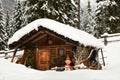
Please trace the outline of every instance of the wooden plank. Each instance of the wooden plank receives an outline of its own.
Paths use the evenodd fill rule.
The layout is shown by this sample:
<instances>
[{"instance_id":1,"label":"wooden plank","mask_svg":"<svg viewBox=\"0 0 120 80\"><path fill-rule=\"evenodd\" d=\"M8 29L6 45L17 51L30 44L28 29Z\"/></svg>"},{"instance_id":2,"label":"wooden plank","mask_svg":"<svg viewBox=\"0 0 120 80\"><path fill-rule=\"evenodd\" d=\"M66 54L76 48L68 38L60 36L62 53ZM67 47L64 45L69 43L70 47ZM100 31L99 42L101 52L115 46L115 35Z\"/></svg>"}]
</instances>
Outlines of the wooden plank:
<instances>
[{"instance_id":1,"label":"wooden plank","mask_svg":"<svg viewBox=\"0 0 120 80\"><path fill-rule=\"evenodd\" d=\"M15 61L14 60L14 58L16 54L18 48L15 48L15 49L11 62Z\"/></svg>"},{"instance_id":2,"label":"wooden plank","mask_svg":"<svg viewBox=\"0 0 120 80\"><path fill-rule=\"evenodd\" d=\"M29 38L21 43L22 44L20 44L15 47L20 47L20 46L25 44L29 42L31 40L38 36L38 35L42 33L43 35L43 32L39 31L39 32Z\"/></svg>"},{"instance_id":3,"label":"wooden plank","mask_svg":"<svg viewBox=\"0 0 120 80\"><path fill-rule=\"evenodd\" d=\"M10 55L13 51L14 53L14 50L12 50L8 51L0 52L0 54L6 54L10 53ZM18 49L17 51L23 51L19 49Z\"/></svg>"},{"instance_id":4,"label":"wooden plank","mask_svg":"<svg viewBox=\"0 0 120 80\"><path fill-rule=\"evenodd\" d=\"M111 41L107 41L110 42L115 42L120 41L120 40L115 40Z\"/></svg>"},{"instance_id":5,"label":"wooden plank","mask_svg":"<svg viewBox=\"0 0 120 80\"><path fill-rule=\"evenodd\" d=\"M47 34L43 34L45 35L42 35L38 38L32 41L32 43L34 43L39 40L47 36Z\"/></svg>"},{"instance_id":6,"label":"wooden plank","mask_svg":"<svg viewBox=\"0 0 120 80\"><path fill-rule=\"evenodd\" d=\"M26 49L24 49L24 54L22 55L21 62L20 63L25 65L26 64L26 60L27 54L26 53Z\"/></svg>"},{"instance_id":7,"label":"wooden plank","mask_svg":"<svg viewBox=\"0 0 120 80\"><path fill-rule=\"evenodd\" d=\"M70 45L77 46L77 45L71 43L62 38L59 37L54 34L47 31L45 31L46 33L50 35L59 39L65 42L65 43Z\"/></svg>"},{"instance_id":8,"label":"wooden plank","mask_svg":"<svg viewBox=\"0 0 120 80\"><path fill-rule=\"evenodd\" d=\"M104 67L105 66L105 62L102 49L101 48L101 52L103 63Z\"/></svg>"}]
</instances>

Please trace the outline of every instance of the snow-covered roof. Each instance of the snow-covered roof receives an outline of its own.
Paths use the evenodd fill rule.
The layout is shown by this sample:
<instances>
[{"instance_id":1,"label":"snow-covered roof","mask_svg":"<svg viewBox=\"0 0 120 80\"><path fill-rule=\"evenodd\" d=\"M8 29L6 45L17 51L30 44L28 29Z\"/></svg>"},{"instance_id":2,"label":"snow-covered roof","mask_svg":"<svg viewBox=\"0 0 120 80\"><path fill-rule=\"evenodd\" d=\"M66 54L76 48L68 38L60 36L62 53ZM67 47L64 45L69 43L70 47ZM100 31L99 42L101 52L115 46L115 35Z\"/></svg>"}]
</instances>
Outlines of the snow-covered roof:
<instances>
[{"instance_id":1,"label":"snow-covered roof","mask_svg":"<svg viewBox=\"0 0 120 80\"><path fill-rule=\"evenodd\" d=\"M73 27L59 22L49 19L44 18L42 19L38 19L30 23L16 32L14 34L9 40L8 43L9 45L14 43L15 42L16 42L20 39L25 35L31 32L32 30L36 30L37 31L41 26L50 30L57 33L58 34L64 36L66 38L68 38L74 41L76 41L80 43L81 44L85 44L83 45L88 46L99 47L97 48L102 47L102 42L100 41L92 35L89 34L81 30L79 30L75 28L73 28Z\"/></svg>"}]
</instances>

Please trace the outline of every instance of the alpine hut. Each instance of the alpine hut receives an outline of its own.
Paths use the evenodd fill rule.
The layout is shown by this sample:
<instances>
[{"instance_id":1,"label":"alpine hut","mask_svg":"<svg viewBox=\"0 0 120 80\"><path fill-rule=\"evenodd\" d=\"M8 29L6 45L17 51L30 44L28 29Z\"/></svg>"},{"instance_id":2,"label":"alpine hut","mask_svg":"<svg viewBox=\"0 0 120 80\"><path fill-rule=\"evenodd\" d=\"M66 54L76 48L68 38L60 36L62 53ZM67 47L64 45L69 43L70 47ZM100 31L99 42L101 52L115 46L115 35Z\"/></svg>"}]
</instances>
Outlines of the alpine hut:
<instances>
[{"instance_id":1,"label":"alpine hut","mask_svg":"<svg viewBox=\"0 0 120 80\"><path fill-rule=\"evenodd\" d=\"M92 50L101 48L102 47L102 43L97 39L91 35L81 30L79 30L73 27L56 21L49 19L44 18L42 19L38 19L30 23L16 32L14 34L9 40L8 42L9 46L11 49L15 49L13 57L11 61L13 62L14 61L14 57L18 49L20 50L24 50L24 52L22 56L17 62L40 70L48 70L54 67L64 67L65 65L65 60L68 55L69 57L69 58L74 65L76 62L80 63L84 63L85 66L87 66L87 68L91 68L92 62L91 63Z\"/></svg>"}]
</instances>

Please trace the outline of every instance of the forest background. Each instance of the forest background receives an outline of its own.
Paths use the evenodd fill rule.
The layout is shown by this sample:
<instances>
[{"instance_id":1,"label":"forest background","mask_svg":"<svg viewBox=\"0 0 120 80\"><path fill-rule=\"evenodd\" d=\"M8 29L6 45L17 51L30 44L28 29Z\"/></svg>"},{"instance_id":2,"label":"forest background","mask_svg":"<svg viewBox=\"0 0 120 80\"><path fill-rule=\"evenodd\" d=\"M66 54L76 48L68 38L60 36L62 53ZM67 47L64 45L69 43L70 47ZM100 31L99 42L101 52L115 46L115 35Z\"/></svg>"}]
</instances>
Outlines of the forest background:
<instances>
[{"instance_id":1,"label":"forest background","mask_svg":"<svg viewBox=\"0 0 120 80\"><path fill-rule=\"evenodd\" d=\"M94 4L93 5L93 0L84 0L84 3L83 0L1 0L0 3L0 50L5 50L9 49L9 47L7 43L9 38L18 30L26 25L31 22L37 19L42 18L47 18L55 20L60 22L74 27L85 31L93 35L98 38L104 33L120 33L120 1L118 0L94 0Z\"/></svg>"}]
</instances>

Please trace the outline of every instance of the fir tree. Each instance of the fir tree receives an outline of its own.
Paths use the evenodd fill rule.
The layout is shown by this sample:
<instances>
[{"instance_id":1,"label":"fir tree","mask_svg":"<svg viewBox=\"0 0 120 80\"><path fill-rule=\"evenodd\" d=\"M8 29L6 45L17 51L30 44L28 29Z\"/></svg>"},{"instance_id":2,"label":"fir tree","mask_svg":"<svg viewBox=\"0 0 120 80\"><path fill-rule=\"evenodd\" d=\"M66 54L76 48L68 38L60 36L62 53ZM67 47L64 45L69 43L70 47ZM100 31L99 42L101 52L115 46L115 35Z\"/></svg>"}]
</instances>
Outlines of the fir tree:
<instances>
[{"instance_id":1,"label":"fir tree","mask_svg":"<svg viewBox=\"0 0 120 80\"><path fill-rule=\"evenodd\" d=\"M4 28L4 23L3 19L2 6L0 2L0 50L3 49L5 49L5 45L4 36L5 33Z\"/></svg>"},{"instance_id":2,"label":"fir tree","mask_svg":"<svg viewBox=\"0 0 120 80\"><path fill-rule=\"evenodd\" d=\"M10 26L10 21L11 21L10 17L8 13L8 11L6 11L5 24L6 22L4 29L5 32L4 37L5 39L4 40L6 44L7 49L8 47L8 43L7 45L8 40L10 37L12 33L11 29L13 28L11 27Z\"/></svg>"},{"instance_id":3,"label":"fir tree","mask_svg":"<svg viewBox=\"0 0 120 80\"><path fill-rule=\"evenodd\" d=\"M96 17L97 23L98 24L96 30L97 28L98 32L96 35L99 36L104 33L106 32L109 33L115 33L120 32L120 12L119 14L120 10L115 1L113 0L97 0L98 4L96 12L96 15L97 19Z\"/></svg>"},{"instance_id":4,"label":"fir tree","mask_svg":"<svg viewBox=\"0 0 120 80\"><path fill-rule=\"evenodd\" d=\"M26 15L27 13L27 17L28 23L36 19L43 18L48 18L59 21L60 22L71 25L74 25L74 19L71 19L76 17L74 13L75 8L72 4L70 0L34 0L36 1L32 0L27 0L27 10L28 8Z\"/></svg>"},{"instance_id":5,"label":"fir tree","mask_svg":"<svg viewBox=\"0 0 120 80\"><path fill-rule=\"evenodd\" d=\"M16 0L16 4L13 18L12 22L13 20L13 25L12 25L14 29L13 33L14 32L15 32L21 28L25 25L25 16L24 18L25 15L24 14L25 10L23 6L24 6L24 4L18 0L17 2Z\"/></svg>"},{"instance_id":6,"label":"fir tree","mask_svg":"<svg viewBox=\"0 0 120 80\"><path fill-rule=\"evenodd\" d=\"M90 3L90 1L88 1L88 4L86 8L84 8L84 9L81 13L81 29L89 33L94 35L95 34L94 29L96 26L96 22L94 18L96 17L92 14L95 14L93 12L95 11L92 11Z\"/></svg>"},{"instance_id":7,"label":"fir tree","mask_svg":"<svg viewBox=\"0 0 120 80\"><path fill-rule=\"evenodd\" d=\"M118 0L114 0L119 8L120 10L120 1Z\"/></svg>"}]
</instances>

